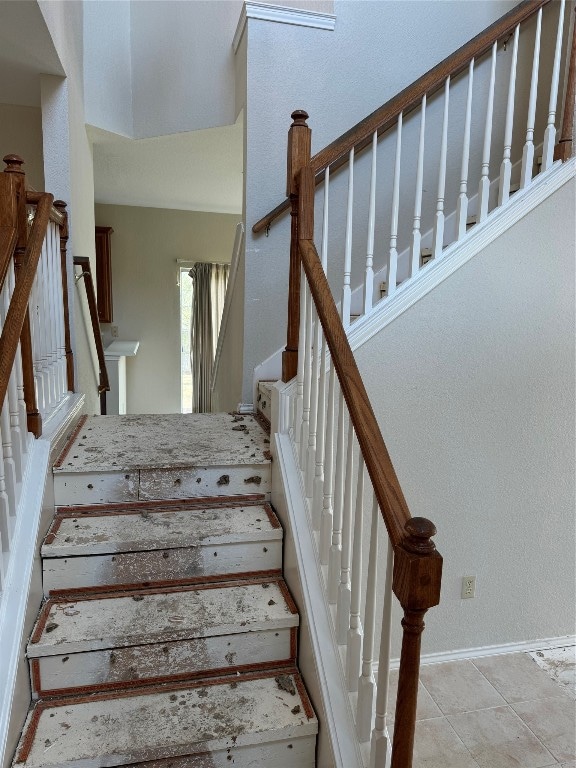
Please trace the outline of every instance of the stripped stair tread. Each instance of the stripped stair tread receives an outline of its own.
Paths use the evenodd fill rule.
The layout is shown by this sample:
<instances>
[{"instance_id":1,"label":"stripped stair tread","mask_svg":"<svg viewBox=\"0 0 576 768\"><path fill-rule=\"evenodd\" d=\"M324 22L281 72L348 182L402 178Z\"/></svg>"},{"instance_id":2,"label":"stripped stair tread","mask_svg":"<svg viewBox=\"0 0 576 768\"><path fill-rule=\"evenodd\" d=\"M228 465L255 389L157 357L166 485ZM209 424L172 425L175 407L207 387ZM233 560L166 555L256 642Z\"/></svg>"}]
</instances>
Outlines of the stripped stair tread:
<instances>
[{"instance_id":1,"label":"stripped stair tread","mask_svg":"<svg viewBox=\"0 0 576 768\"><path fill-rule=\"evenodd\" d=\"M149 414L89 417L82 421L77 432L69 443L54 468L56 475L63 474L170 469L182 467L217 467L251 465L269 465L269 439L254 416L223 413L212 414Z\"/></svg>"},{"instance_id":2,"label":"stripped stair tread","mask_svg":"<svg viewBox=\"0 0 576 768\"><path fill-rule=\"evenodd\" d=\"M168 508L162 507L131 510L128 504L124 509L86 514L75 512L66 512L57 515L49 531L41 550L42 556L47 558L56 557L104 554L120 552L135 552L240 542L281 540L283 534L279 523L269 504L243 505L240 500L233 506L215 506L199 507L195 505Z\"/></svg>"},{"instance_id":3,"label":"stripped stair tread","mask_svg":"<svg viewBox=\"0 0 576 768\"><path fill-rule=\"evenodd\" d=\"M158 686L144 690L40 702L28 717L16 757L16 764L31 768L81 768L122 765L185 755L198 755L309 736L317 733L318 724L298 673L283 670L275 673L241 675L193 684Z\"/></svg>"},{"instance_id":4,"label":"stripped stair tread","mask_svg":"<svg viewBox=\"0 0 576 768\"><path fill-rule=\"evenodd\" d=\"M267 581L261 579L250 582L234 582L226 584L165 588L158 590L137 591L85 597L77 600L49 599L42 609L28 648L29 658L110 648L148 644L203 637L209 637L297 626L299 620L296 608L282 579Z\"/></svg>"}]
</instances>

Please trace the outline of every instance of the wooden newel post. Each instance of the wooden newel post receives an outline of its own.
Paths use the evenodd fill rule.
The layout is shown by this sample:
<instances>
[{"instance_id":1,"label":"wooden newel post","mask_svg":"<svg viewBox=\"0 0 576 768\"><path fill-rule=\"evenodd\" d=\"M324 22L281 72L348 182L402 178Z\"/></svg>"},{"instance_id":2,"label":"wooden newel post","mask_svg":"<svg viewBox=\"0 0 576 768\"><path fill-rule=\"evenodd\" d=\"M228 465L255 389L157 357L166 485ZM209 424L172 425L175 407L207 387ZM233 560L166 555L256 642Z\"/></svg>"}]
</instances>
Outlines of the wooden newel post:
<instances>
[{"instance_id":1,"label":"wooden newel post","mask_svg":"<svg viewBox=\"0 0 576 768\"><path fill-rule=\"evenodd\" d=\"M296 110L291 115L293 122L290 128L288 136L287 169L287 195L290 199L291 207L291 230L288 308L287 339L286 347L282 357L282 380L287 382L297 375L300 311L300 259L298 241L298 206L299 192L298 178L300 170L309 163L311 152L311 131L306 122L308 115L304 110Z\"/></svg>"},{"instance_id":2,"label":"wooden newel post","mask_svg":"<svg viewBox=\"0 0 576 768\"><path fill-rule=\"evenodd\" d=\"M435 526L428 519L415 517L409 520L405 526L407 536L395 550L393 581L393 590L404 610L404 617L402 621L403 632L392 754L391 768L411 768L413 751L420 661L421 636L425 626L424 617L427 610L439 603L442 566L442 557L437 551L431 538L436 532Z\"/></svg>"},{"instance_id":3,"label":"wooden newel post","mask_svg":"<svg viewBox=\"0 0 576 768\"><path fill-rule=\"evenodd\" d=\"M27 429L38 438L42 435L42 419L37 406L33 362L31 331L29 311L27 307L20 338L24 394L27 416ZM7 155L3 159L6 165L4 172L12 174L16 181L18 238L14 258L15 279L17 283L20 278L28 239L28 227L26 201L26 193L25 174L21 166L25 163L22 158L17 155Z\"/></svg>"},{"instance_id":4,"label":"wooden newel post","mask_svg":"<svg viewBox=\"0 0 576 768\"><path fill-rule=\"evenodd\" d=\"M67 376L67 385L68 391L74 392L74 369L73 354L71 346L69 311L68 282L67 257L67 243L69 235L68 222L68 215L66 209L66 203L61 200L56 200L53 205L60 213L64 220L60 227L60 242L61 270L63 305L63 312L65 343L66 366Z\"/></svg>"},{"instance_id":5,"label":"wooden newel post","mask_svg":"<svg viewBox=\"0 0 576 768\"><path fill-rule=\"evenodd\" d=\"M564 162L574 155L575 141L576 86L576 20L573 24L571 44L569 59L567 63L568 69L568 77L566 87L562 125L559 140L555 147L554 156L554 161L559 159Z\"/></svg>"}]
</instances>

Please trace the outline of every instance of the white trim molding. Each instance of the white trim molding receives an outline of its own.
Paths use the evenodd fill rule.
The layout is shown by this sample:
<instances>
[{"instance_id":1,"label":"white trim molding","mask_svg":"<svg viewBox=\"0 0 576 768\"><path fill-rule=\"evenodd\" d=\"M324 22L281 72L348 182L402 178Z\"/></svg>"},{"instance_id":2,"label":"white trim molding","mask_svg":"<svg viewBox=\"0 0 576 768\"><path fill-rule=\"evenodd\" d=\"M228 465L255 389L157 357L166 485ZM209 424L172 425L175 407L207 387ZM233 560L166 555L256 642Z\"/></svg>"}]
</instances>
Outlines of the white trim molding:
<instances>
[{"instance_id":1,"label":"white trim molding","mask_svg":"<svg viewBox=\"0 0 576 768\"><path fill-rule=\"evenodd\" d=\"M247 0L244 3L233 40L233 49L236 53L245 30L248 19L252 19L308 27L330 31L334 31L336 18L334 14L323 13L309 10L292 8L283 6Z\"/></svg>"},{"instance_id":2,"label":"white trim molding","mask_svg":"<svg viewBox=\"0 0 576 768\"><path fill-rule=\"evenodd\" d=\"M495 210L481 223L477 225L461 240L455 242L444 250L439 258L431 262L413 278L398 286L395 297L376 305L371 313L362 317L351 326L348 335L349 343L353 351L359 348L377 333L435 288L512 226L523 218L553 193L576 176L576 157L564 163L557 162L550 171L535 179L529 187L516 193L510 204Z\"/></svg>"}]
</instances>

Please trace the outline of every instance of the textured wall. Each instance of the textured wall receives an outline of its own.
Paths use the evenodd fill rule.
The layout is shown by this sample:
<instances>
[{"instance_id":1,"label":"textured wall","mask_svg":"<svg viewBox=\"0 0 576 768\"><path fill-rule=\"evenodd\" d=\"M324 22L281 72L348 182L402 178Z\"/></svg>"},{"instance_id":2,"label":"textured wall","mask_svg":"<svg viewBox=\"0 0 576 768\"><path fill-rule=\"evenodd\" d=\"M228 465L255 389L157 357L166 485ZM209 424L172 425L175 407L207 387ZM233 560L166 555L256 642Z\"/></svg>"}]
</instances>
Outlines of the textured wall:
<instances>
[{"instance_id":1,"label":"textured wall","mask_svg":"<svg viewBox=\"0 0 576 768\"><path fill-rule=\"evenodd\" d=\"M8 154L19 154L25 161L23 169L26 173L28 183L40 192L44 190L43 154L42 139L42 119L41 110L37 107L0 104L0 158Z\"/></svg>"}]
</instances>

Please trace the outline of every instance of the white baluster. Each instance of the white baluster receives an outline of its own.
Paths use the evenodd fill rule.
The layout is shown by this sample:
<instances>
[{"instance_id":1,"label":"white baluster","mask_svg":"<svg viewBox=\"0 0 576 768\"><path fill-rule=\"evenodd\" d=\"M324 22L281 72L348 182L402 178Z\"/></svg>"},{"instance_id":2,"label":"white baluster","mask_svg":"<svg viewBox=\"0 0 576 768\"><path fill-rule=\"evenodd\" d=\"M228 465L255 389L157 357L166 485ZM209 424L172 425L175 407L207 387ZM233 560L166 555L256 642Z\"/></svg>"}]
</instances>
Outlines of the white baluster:
<instances>
[{"instance_id":1,"label":"white baluster","mask_svg":"<svg viewBox=\"0 0 576 768\"><path fill-rule=\"evenodd\" d=\"M308 450L306 456L306 463L303 469L305 476L305 488L306 496L309 500L309 506L312 507L316 459L316 434L319 409L319 390L320 368L322 351L322 338L320 321L314 306L312 365L311 370L311 384L309 429ZM312 515L313 520L317 523L316 530L319 525L319 517Z\"/></svg>"},{"instance_id":2,"label":"white baluster","mask_svg":"<svg viewBox=\"0 0 576 768\"><path fill-rule=\"evenodd\" d=\"M343 502L341 563L340 572L340 582L338 590L336 635L338 643L342 645L346 644L350 618L351 590L350 573L352 538L353 481L354 461L354 431L348 416L348 431L346 469Z\"/></svg>"},{"instance_id":3,"label":"white baluster","mask_svg":"<svg viewBox=\"0 0 576 768\"><path fill-rule=\"evenodd\" d=\"M349 164L347 212L345 248L344 274L342 300L342 323L346 329L350 324L351 288L351 265L352 243L353 211L354 187L354 147L349 152Z\"/></svg>"},{"instance_id":4,"label":"white baluster","mask_svg":"<svg viewBox=\"0 0 576 768\"><path fill-rule=\"evenodd\" d=\"M445 84L444 107L439 171L437 203L433 229L432 258L436 259L440 257L442 252L443 246L445 217L444 210L444 206L446 175L447 147L447 138L449 107L449 97L450 77L447 77Z\"/></svg>"},{"instance_id":5,"label":"white baluster","mask_svg":"<svg viewBox=\"0 0 576 768\"><path fill-rule=\"evenodd\" d=\"M10 500L6 483L5 468L5 462L0 455L0 535L2 543L1 545L2 551L8 552L11 538L10 511ZM0 419L0 445L3 445L2 432L2 424Z\"/></svg>"},{"instance_id":6,"label":"white baluster","mask_svg":"<svg viewBox=\"0 0 576 768\"><path fill-rule=\"evenodd\" d=\"M471 119L474 67L474 59L469 63L467 96L462 159L460 179L460 188L457 203L456 224L458 241L466 232L466 226L468 210L468 200L467 191L469 164Z\"/></svg>"},{"instance_id":7,"label":"white baluster","mask_svg":"<svg viewBox=\"0 0 576 768\"><path fill-rule=\"evenodd\" d=\"M14 463L16 483L18 483L22 480L23 470L22 457L23 443L20 428L20 419L15 364L13 364L9 377L8 386L5 400L8 408L10 431L10 440L12 448L12 455ZM15 276L12 262L6 276L4 287L1 298L0 317L2 326L4 324L10 304L11 296L13 295L15 284Z\"/></svg>"},{"instance_id":8,"label":"white baluster","mask_svg":"<svg viewBox=\"0 0 576 768\"><path fill-rule=\"evenodd\" d=\"M8 401L6 397L0 412L0 418L2 441L2 450L6 491L8 498L8 506L11 518L11 533L13 529L13 517L16 513L18 494L15 465L12 451L12 447L10 425L10 419L8 409Z\"/></svg>"},{"instance_id":9,"label":"white baluster","mask_svg":"<svg viewBox=\"0 0 576 768\"><path fill-rule=\"evenodd\" d=\"M364 290L364 314L367 315L372 311L373 304L374 282L373 257L374 249L375 221L376 195L376 176L377 154L377 131L373 133L372 146L372 157L369 208L368 233L367 252L365 273Z\"/></svg>"},{"instance_id":10,"label":"white baluster","mask_svg":"<svg viewBox=\"0 0 576 768\"><path fill-rule=\"evenodd\" d=\"M401 112L398 117L395 160L393 184L392 209L391 220L391 232L387 274L387 295L389 299L396 292L398 254L397 247L398 222L399 212L399 194L402 133L403 116Z\"/></svg>"},{"instance_id":11,"label":"white baluster","mask_svg":"<svg viewBox=\"0 0 576 768\"><path fill-rule=\"evenodd\" d=\"M352 557L351 588L350 617L347 641L346 666L346 673L348 690L352 692L357 691L361 668L361 659L363 632L360 616L362 589L362 554L363 520L364 466L364 461L361 451L359 454L356 500L354 518L353 551Z\"/></svg>"},{"instance_id":12,"label":"white baluster","mask_svg":"<svg viewBox=\"0 0 576 768\"><path fill-rule=\"evenodd\" d=\"M358 693L356 723L357 734L360 742L368 741L371 736L376 690L376 683L373 671L373 658L375 625L378 543L378 527L380 514L377 500L374 493L373 500L366 595L366 601L364 619L364 641L362 651L362 672L358 684Z\"/></svg>"},{"instance_id":13,"label":"white baluster","mask_svg":"<svg viewBox=\"0 0 576 768\"><path fill-rule=\"evenodd\" d=\"M517 25L514 35L507 105L504 142L503 160L501 165L498 201L499 206L507 202L510 194L511 173L512 171L511 154L512 136L514 116L514 105L517 63L518 46L520 25Z\"/></svg>"},{"instance_id":14,"label":"white baluster","mask_svg":"<svg viewBox=\"0 0 576 768\"><path fill-rule=\"evenodd\" d=\"M488 213L490 184L489 175L489 170L491 147L492 124L495 87L495 81L497 46L497 42L495 42L492 48L491 69L484 138L482 162L481 177L479 185L478 204L478 222L484 221Z\"/></svg>"},{"instance_id":15,"label":"white baluster","mask_svg":"<svg viewBox=\"0 0 576 768\"><path fill-rule=\"evenodd\" d=\"M388 538L384 601L379 655L375 721L371 741L370 768L380 768L388 764L387 760L390 750L390 743L387 728L387 717L389 688L390 654L392 619L392 586L393 564L393 552L391 544Z\"/></svg>"},{"instance_id":16,"label":"white baluster","mask_svg":"<svg viewBox=\"0 0 576 768\"><path fill-rule=\"evenodd\" d=\"M413 230L412 237L410 267L410 277L414 276L420 269L421 247L421 216L422 202L423 180L423 169L425 142L425 132L426 110L427 97L425 93L422 99L418 155L414 211Z\"/></svg>"},{"instance_id":17,"label":"white baluster","mask_svg":"<svg viewBox=\"0 0 576 768\"><path fill-rule=\"evenodd\" d=\"M343 508L344 498L345 434L345 403L341 388L339 394L338 421L336 436L336 467L334 489L333 526L328 566L328 599L330 604L336 604L339 590L341 565Z\"/></svg>"},{"instance_id":18,"label":"white baluster","mask_svg":"<svg viewBox=\"0 0 576 768\"><path fill-rule=\"evenodd\" d=\"M45 411L44 405L45 399L41 361L41 341L42 337L40 308L39 285L39 275L37 273L34 279L29 303L31 326L32 354L36 390L37 408L43 416Z\"/></svg>"},{"instance_id":19,"label":"white baluster","mask_svg":"<svg viewBox=\"0 0 576 768\"><path fill-rule=\"evenodd\" d=\"M300 445L300 467L304 472L306 467L308 444L310 411L311 395L312 357L312 332L313 304L311 295L307 280L305 280L306 310L304 356L304 375L303 402L302 423Z\"/></svg>"},{"instance_id":20,"label":"white baluster","mask_svg":"<svg viewBox=\"0 0 576 768\"><path fill-rule=\"evenodd\" d=\"M40 360L42 380L42 388L44 395L44 401L43 405L45 413L49 413L52 405L49 378L47 348L48 343L47 340L48 315L49 309L47 305L45 292L46 278L45 263L46 245L46 241L44 240L42 251L38 267L38 287L39 309L39 343Z\"/></svg>"},{"instance_id":21,"label":"white baluster","mask_svg":"<svg viewBox=\"0 0 576 768\"><path fill-rule=\"evenodd\" d=\"M301 268L300 291L300 310L299 333L299 347L297 373L296 400L295 405L294 425L293 438L296 445L299 457L301 452L301 432L302 426L303 404L304 370L304 351L306 344L306 287L307 283L303 267Z\"/></svg>"},{"instance_id":22,"label":"white baluster","mask_svg":"<svg viewBox=\"0 0 576 768\"><path fill-rule=\"evenodd\" d=\"M520 187L525 188L531 182L534 160L534 142L533 144L538 85L541 35L542 7L538 10L534 49L529 100L526 139L523 151Z\"/></svg>"},{"instance_id":23,"label":"white baluster","mask_svg":"<svg viewBox=\"0 0 576 768\"><path fill-rule=\"evenodd\" d=\"M563 31L565 0L561 0L559 7L559 19L558 24L553 68L550 91L547 125L544 136L542 163L541 171L545 171L553 164L553 159L556 134L555 122L559 81L560 63Z\"/></svg>"},{"instance_id":24,"label":"white baluster","mask_svg":"<svg viewBox=\"0 0 576 768\"><path fill-rule=\"evenodd\" d=\"M320 533L319 552L321 564L326 565L329 560L333 521L334 457L334 428L335 406L336 375L333 363L330 368L327 403L325 444L324 451L323 488L322 511L320 525ZM327 579L330 583L330 573Z\"/></svg>"},{"instance_id":25,"label":"white baluster","mask_svg":"<svg viewBox=\"0 0 576 768\"><path fill-rule=\"evenodd\" d=\"M316 443L314 477L313 498L313 507L317 514L314 518L315 525L320 526L323 512L324 500L324 472L325 450L325 425L327 417L326 410L326 405L328 346L318 320L321 332L321 352L320 377L318 399L318 416L316 434ZM325 273L327 272L329 223L329 169L326 169L327 175L325 179L323 219L321 261Z\"/></svg>"}]
</instances>

